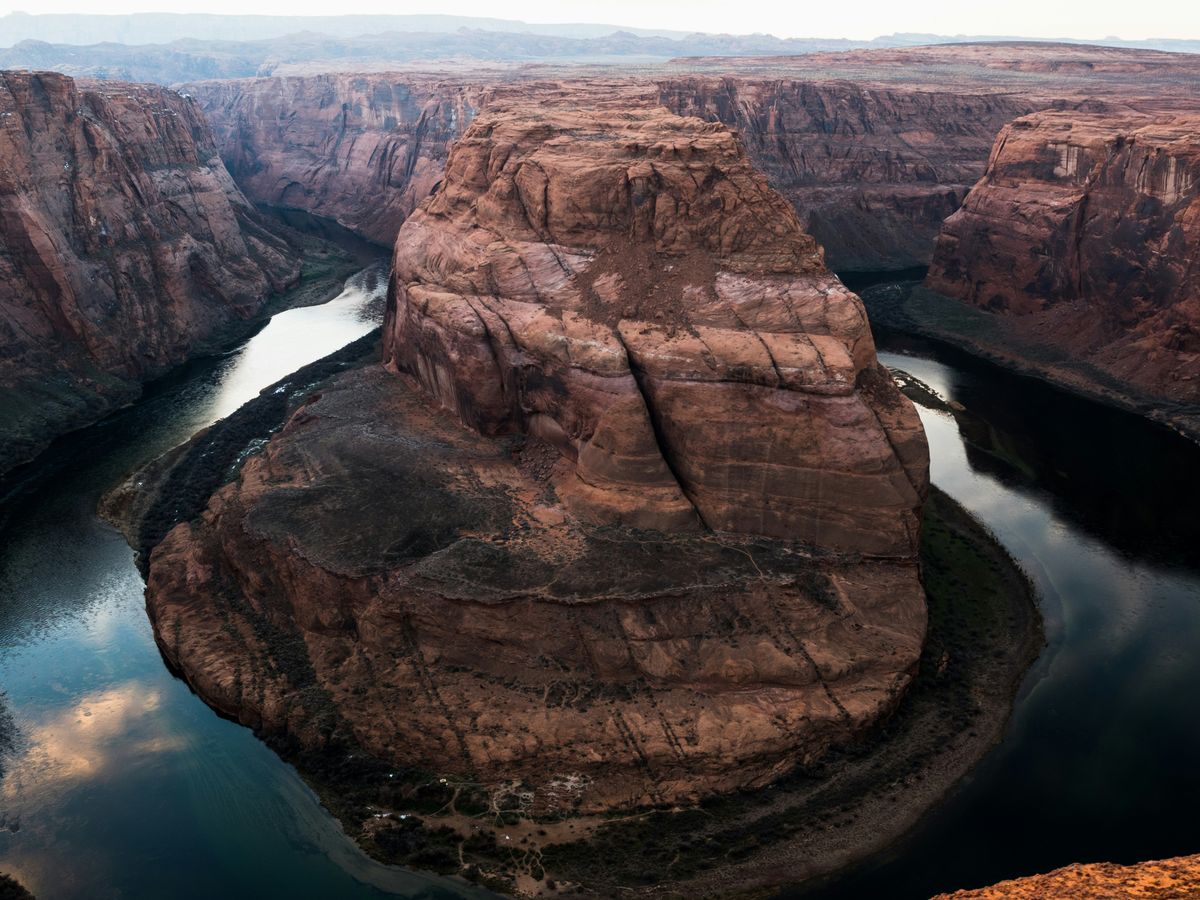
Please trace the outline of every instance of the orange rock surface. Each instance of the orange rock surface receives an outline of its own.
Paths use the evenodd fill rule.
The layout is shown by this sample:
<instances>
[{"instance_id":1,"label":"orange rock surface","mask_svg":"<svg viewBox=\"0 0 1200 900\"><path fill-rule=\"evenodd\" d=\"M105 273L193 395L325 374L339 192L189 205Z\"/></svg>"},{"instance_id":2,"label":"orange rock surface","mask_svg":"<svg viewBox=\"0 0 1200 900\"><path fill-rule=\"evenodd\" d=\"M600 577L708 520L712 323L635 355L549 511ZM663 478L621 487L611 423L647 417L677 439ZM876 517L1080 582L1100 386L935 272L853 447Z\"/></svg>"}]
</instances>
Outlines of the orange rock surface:
<instances>
[{"instance_id":1,"label":"orange rock surface","mask_svg":"<svg viewBox=\"0 0 1200 900\"><path fill-rule=\"evenodd\" d=\"M1200 855L1123 866L1110 863L1074 864L1046 874L1005 881L984 889L959 891L938 896L933 900L1069 900L1161 900L1183 900L1200 896Z\"/></svg>"}]
</instances>

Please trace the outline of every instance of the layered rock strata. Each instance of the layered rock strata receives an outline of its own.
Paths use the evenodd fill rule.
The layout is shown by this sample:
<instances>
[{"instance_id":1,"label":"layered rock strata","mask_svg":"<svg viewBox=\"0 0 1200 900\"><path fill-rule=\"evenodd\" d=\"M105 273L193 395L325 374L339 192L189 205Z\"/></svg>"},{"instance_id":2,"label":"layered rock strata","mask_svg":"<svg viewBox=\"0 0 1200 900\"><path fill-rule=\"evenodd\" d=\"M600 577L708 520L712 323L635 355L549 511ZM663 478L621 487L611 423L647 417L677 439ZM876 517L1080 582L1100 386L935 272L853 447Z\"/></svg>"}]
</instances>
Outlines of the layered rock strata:
<instances>
[{"instance_id":1,"label":"layered rock strata","mask_svg":"<svg viewBox=\"0 0 1200 900\"><path fill-rule=\"evenodd\" d=\"M945 223L926 284L929 288L994 313L1021 334L1061 350L1138 392L1178 404L1200 405L1200 203L1200 117L1193 113L1151 114L1115 109L1104 113L1044 112L1017 119L999 134L985 175L970 193L962 209Z\"/></svg>"},{"instance_id":2,"label":"layered rock strata","mask_svg":"<svg viewBox=\"0 0 1200 900\"><path fill-rule=\"evenodd\" d=\"M1034 107L1020 95L941 90L934 83L921 90L868 88L850 81L813 82L796 79L733 77L692 77L659 81L659 99L675 112L724 122L742 134L752 159L796 209L807 230L825 248L827 264L839 271L895 270L928 265L942 221L958 208L969 188L982 176L994 137L1005 124Z\"/></svg>"},{"instance_id":3,"label":"layered rock strata","mask_svg":"<svg viewBox=\"0 0 1200 900\"><path fill-rule=\"evenodd\" d=\"M137 393L139 382L162 372L218 337L227 326L254 316L271 293L293 282L300 269L284 243L267 231L222 164L198 107L175 93L159 87L113 84L83 86L53 73L0 73L0 382L0 471L30 457L58 432L84 424Z\"/></svg>"},{"instance_id":4,"label":"layered rock strata","mask_svg":"<svg viewBox=\"0 0 1200 900\"><path fill-rule=\"evenodd\" d=\"M204 82L185 89L202 104L213 127L226 165L245 193L259 203L299 209L334 220L368 239L390 247L403 221L440 181L449 147L470 123L484 89L433 77L337 74Z\"/></svg>"},{"instance_id":5,"label":"layered rock strata","mask_svg":"<svg viewBox=\"0 0 1200 900\"><path fill-rule=\"evenodd\" d=\"M932 84L883 90L850 82L729 76L628 79L617 90L639 108L663 104L676 113L719 121L739 131L755 164L796 209L809 232L826 248L828 265L839 270L899 269L928 264L938 228L983 173L994 135L1006 122L1035 108L1018 95L939 90ZM258 202L295 207L333 218L373 240L390 244L404 219L440 180L449 146L490 98L525 91L520 73L469 71L456 80L401 73L299 75L188 85L215 126L226 164L247 194ZM579 79L579 90L590 90L594 80Z\"/></svg>"},{"instance_id":6,"label":"layered rock strata","mask_svg":"<svg viewBox=\"0 0 1200 900\"><path fill-rule=\"evenodd\" d=\"M925 631L925 606L916 564L917 517L927 486L927 451L918 418L877 363L860 301L829 274L790 207L750 166L740 141L723 126L587 96L551 93L531 101L489 104L450 153L444 184L405 224L399 235L384 340L385 362L326 382L198 519L173 529L152 555L147 596L160 646L205 698L240 720L318 748L345 739L392 763L509 790L526 810L580 812L685 800L770 780L858 734L894 708L914 673Z\"/></svg>"}]
</instances>

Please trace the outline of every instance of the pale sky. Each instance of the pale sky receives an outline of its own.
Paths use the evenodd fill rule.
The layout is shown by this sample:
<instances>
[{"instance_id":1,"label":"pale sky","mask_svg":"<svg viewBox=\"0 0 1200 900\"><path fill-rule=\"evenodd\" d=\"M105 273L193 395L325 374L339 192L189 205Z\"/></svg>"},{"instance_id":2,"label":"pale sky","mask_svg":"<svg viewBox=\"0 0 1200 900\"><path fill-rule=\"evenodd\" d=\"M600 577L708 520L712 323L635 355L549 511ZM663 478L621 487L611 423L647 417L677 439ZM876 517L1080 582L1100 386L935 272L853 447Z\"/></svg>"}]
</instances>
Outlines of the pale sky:
<instances>
[{"instance_id":1,"label":"pale sky","mask_svg":"<svg viewBox=\"0 0 1200 900\"><path fill-rule=\"evenodd\" d=\"M162 12L252 13L294 15L366 13L379 14L441 13L517 19L533 22L598 22L645 27L737 33L765 32L784 37L840 37L864 39L900 31L964 34L1086 38L1113 36L1129 39L1164 38L1200 38L1200 0L1157 0L1151 4L1112 0L891 0L673 0L522 0L499 4L492 0L346 0L336 3L303 0L73 0L0 0L0 14L18 10L42 13L77 12L103 13Z\"/></svg>"}]
</instances>

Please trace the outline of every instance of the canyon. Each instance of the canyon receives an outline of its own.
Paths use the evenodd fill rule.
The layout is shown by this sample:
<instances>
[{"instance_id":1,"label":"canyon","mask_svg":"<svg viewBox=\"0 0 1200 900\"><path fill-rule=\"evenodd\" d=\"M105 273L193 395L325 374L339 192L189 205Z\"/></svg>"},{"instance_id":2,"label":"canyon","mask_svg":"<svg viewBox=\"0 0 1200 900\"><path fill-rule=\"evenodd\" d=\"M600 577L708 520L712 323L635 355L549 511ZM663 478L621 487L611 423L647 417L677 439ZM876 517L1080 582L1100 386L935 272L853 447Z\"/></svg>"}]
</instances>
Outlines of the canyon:
<instances>
[{"instance_id":1,"label":"canyon","mask_svg":"<svg viewBox=\"0 0 1200 900\"><path fill-rule=\"evenodd\" d=\"M441 180L449 147L468 126L489 91L486 83L466 84L437 76L396 78L340 73L306 76L281 76L263 79L218 81L187 85L181 90L198 102L210 123L224 163L246 195L258 203L297 209L334 220L366 238L390 248L403 221Z\"/></svg>"},{"instance_id":2,"label":"canyon","mask_svg":"<svg viewBox=\"0 0 1200 900\"><path fill-rule=\"evenodd\" d=\"M925 287L992 313L1019 339L1060 352L1064 365L1088 368L1076 377L1111 391L1169 405L1168 417L1200 436L1200 286L1194 264L1200 249L1200 143L1196 139L1200 112L1171 110L1145 111L1119 107L1095 112L1042 112L1016 119L998 135L986 174L942 228Z\"/></svg>"},{"instance_id":3,"label":"canyon","mask_svg":"<svg viewBox=\"0 0 1200 900\"><path fill-rule=\"evenodd\" d=\"M690 75L685 77L625 79L621 92L638 106L662 105L676 114L698 116L737 129L755 164L795 207L807 231L819 240L830 266L840 271L904 269L928 264L938 228L983 173L991 142L1002 125L1034 108L1028 100L977 88L960 91L866 88L853 82ZM390 243L403 220L440 179L448 147L489 100L538 88L538 74L506 69L465 70L458 80L421 72L293 74L254 79L191 83L182 88L202 105L217 135L223 159L244 191L257 202L294 207L329 217L375 241ZM588 77L574 82L587 91Z\"/></svg>"},{"instance_id":4,"label":"canyon","mask_svg":"<svg viewBox=\"0 0 1200 900\"><path fill-rule=\"evenodd\" d=\"M1122 49L998 43L745 58L693 57L622 72L598 66L314 64L303 43L269 75L161 86L79 81L54 73L0 73L0 472L32 458L53 439L134 399L147 381L250 332L281 293L307 281L312 255L265 206L324 217L393 252L382 328L267 388L239 411L129 475L100 507L137 549L156 651L209 706L253 730L298 768L355 841L381 861L457 875L515 894L721 892L805 881L853 863L911 828L996 742L1043 636L1030 580L971 514L931 488L927 428L958 427L974 468L1032 480L1030 465L985 416L882 364L871 325L924 335L1156 419L1200 440L1200 309L1195 270L1200 66L1184 55ZM1086 865L944 897L1164 895L1195 888L1195 857L1134 866ZM172 52L159 48L153 77L169 77ZM1042 592L1041 561L1020 560Z\"/></svg>"},{"instance_id":5,"label":"canyon","mask_svg":"<svg viewBox=\"0 0 1200 900\"><path fill-rule=\"evenodd\" d=\"M674 112L721 122L739 131L755 164L792 203L809 233L823 246L830 267L840 272L900 270L929 265L941 225L985 172L994 138L1006 123L1040 109L1071 109L1102 101L1141 105L1186 105L1180 86L1200 85L1200 66L1188 55L1113 48L1011 43L852 51L782 57L690 58L655 64L648 72L622 76L623 93L640 106L660 104ZM568 79L585 89L590 79L615 73L607 67L524 66L501 62L391 67L365 63L282 66L270 77L191 82L182 88L197 99L213 125L223 158L251 200L320 212L377 241L390 243L403 219L438 181L448 146L490 98L518 95L542 82Z\"/></svg>"},{"instance_id":6,"label":"canyon","mask_svg":"<svg viewBox=\"0 0 1200 900\"><path fill-rule=\"evenodd\" d=\"M926 626L916 560L917 518L927 485L927 453L916 413L878 366L860 303L830 275L787 202L770 189L727 128L570 90L487 106L451 151L442 188L406 221L397 241L384 337L384 361L324 384L200 516L173 529L150 557L147 599L161 649L211 704L265 731L284 731L311 748L342 740L394 764L479 782L491 801L519 792L525 808L578 814L690 799L766 782L854 736L895 706L913 674Z\"/></svg>"},{"instance_id":7,"label":"canyon","mask_svg":"<svg viewBox=\"0 0 1200 900\"><path fill-rule=\"evenodd\" d=\"M823 248L826 264L842 274L931 268L912 310L895 321L1167 422L1191 434L1200 434L1190 206L1195 181L1189 138L1199 112L1179 86L1200 83L1200 68L1189 56L1114 48L989 44L814 54L790 58L691 59L670 64L669 73L621 79L629 103L723 123L740 134L754 163L795 209L805 229ZM188 85L213 122L226 164L256 202L292 206L328 216L376 241L390 243L403 221L441 179L449 146L489 102L535 90L553 70L496 65L486 69L468 66L453 80L418 71L301 74ZM950 326L966 314L936 297L947 297L989 312L961 329ZM582 91L603 78L585 73L571 81Z\"/></svg>"},{"instance_id":8,"label":"canyon","mask_svg":"<svg viewBox=\"0 0 1200 900\"><path fill-rule=\"evenodd\" d=\"M60 74L1 73L0 78L0 344L0 405L5 425L0 442L0 473L31 458L58 434L87 423L136 396L143 381L163 373L206 347L215 348L232 327L253 318L270 295L296 282L301 268L286 243L269 231L223 167L205 120L196 105L165 88L116 84L80 85Z\"/></svg>"}]
</instances>

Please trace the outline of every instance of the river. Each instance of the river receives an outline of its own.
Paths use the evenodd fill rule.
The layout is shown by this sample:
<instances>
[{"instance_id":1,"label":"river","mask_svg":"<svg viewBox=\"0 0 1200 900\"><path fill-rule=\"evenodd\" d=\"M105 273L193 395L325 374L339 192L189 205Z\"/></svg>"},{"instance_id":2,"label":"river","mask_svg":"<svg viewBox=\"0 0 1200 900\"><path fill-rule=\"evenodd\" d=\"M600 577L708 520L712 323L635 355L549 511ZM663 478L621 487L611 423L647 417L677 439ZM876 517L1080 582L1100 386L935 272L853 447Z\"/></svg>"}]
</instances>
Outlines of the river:
<instances>
[{"instance_id":1,"label":"river","mask_svg":"<svg viewBox=\"0 0 1200 900\"><path fill-rule=\"evenodd\" d=\"M262 331L227 356L196 362L151 387L141 402L57 443L38 464L54 475L9 505L0 543L0 710L15 725L16 743L0 755L0 864L46 900L131 898L469 896L472 890L456 882L376 864L359 851L295 773L246 729L218 717L166 670L144 612L142 582L125 541L93 514L99 494L126 472L180 442L284 375L366 333L377 320L383 278L361 274L330 304L280 313ZM804 895L827 897L918 897L1092 859L1131 861L1200 850L1193 814L1200 794L1200 537L1200 449L1164 429L952 353L906 339L881 337L882 359L967 409L970 426L937 409L920 409L931 443L933 481L984 521L1032 576L1041 595L1049 642L1022 687L1006 737L965 784L890 853Z\"/></svg>"},{"instance_id":2,"label":"river","mask_svg":"<svg viewBox=\"0 0 1200 900\"><path fill-rule=\"evenodd\" d=\"M342 294L325 305L288 310L235 350L222 357L194 362L149 388L141 402L58 442L37 465L56 474L11 505L0 548L0 697L17 737L0 761L0 870L14 875L43 900L151 900L225 897L370 898L389 896L444 898L478 894L452 881L377 864L358 849L293 770L243 727L220 718L164 667L144 609L143 584L124 539L94 515L98 496L121 476L231 412L272 382L368 333L380 319L387 272L377 265L349 280Z\"/></svg>"},{"instance_id":3,"label":"river","mask_svg":"<svg viewBox=\"0 0 1200 900\"><path fill-rule=\"evenodd\" d=\"M930 441L932 480L988 526L1032 578L1039 592L1048 643L1024 681L1005 738L949 799L888 853L820 887L784 894L812 898L919 898L1053 869L1074 862L1132 862L1200 852L1200 830L1194 816L1200 793L1200 489L1200 448L1167 429L935 345L895 335L880 335L881 361L918 378L948 401L961 403L971 418L962 428L951 413L917 406Z\"/></svg>"}]
</instances>

